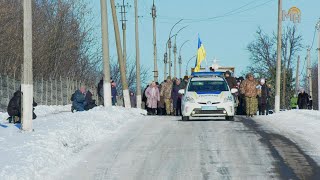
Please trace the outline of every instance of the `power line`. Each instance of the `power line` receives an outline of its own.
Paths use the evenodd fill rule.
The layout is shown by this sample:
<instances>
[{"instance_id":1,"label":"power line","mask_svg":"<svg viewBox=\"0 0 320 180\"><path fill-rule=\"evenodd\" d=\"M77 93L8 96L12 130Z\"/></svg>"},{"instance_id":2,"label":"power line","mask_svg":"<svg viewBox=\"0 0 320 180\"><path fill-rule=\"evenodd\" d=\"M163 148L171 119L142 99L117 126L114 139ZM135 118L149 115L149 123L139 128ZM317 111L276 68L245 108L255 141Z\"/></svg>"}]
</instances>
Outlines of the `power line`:
<instances>
[{"instance_id":1,"label":"power line","mask_svg":"<svg viewBox=\"0 0 320 180\"><path fill-rule=\"evenodd\" d=\"M251 1L237 8L225 13L221 15L211 17L203 18L196 18L198 19L192 18L181 18L184 19L184 23L193 23L207 21L215 20L217 19L226 17L231 16L245 12L252 10L265 5L275 0L269 0L267 1L252 7L245 9L241 11L237 11L244 8L248 6L257 2L257 0L254 1ZM163 16L166 18L161 18L161 15L158 17L162 19L168 19L166 20L174 19L178 19L176 18L167 17Z\"/></svg>"}]
</instances>

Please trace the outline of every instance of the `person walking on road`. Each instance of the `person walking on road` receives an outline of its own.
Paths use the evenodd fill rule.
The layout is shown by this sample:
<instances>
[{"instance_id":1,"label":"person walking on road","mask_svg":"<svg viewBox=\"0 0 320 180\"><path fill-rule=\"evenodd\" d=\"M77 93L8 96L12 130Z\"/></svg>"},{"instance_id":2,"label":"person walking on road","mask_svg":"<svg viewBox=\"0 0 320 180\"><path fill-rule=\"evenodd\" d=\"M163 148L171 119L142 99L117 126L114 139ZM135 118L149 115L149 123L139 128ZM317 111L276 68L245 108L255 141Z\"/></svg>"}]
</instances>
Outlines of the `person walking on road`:
<instances>
[{"instance_id":1,"label":"person walking on road","mask_svg":"<svg viewBox=\"0 0 320 180\"><path fill-rule=\"evenodd\" d=\"M258 103L259 115L267 115L267 108L268 100L270 96L269 88L268 87L264 78L263 77L260 81L260 87L261 93L258 98Z\"/></svg>"},{"instance_id":2,"label":"person walking on road","mask_svg":"<svg viewBox=\"0 0 320 180\"><path fill-rule=\"evenodd\" d=\"M160 95L164 97L164 100L166 109L166 113L167 115L171 115L171 113L172 105L171 107L172 101L171 97L172 89L172 85L173 87L172 81L170 76L169 75L166 81L166 82L161 89Z\"/></svg>"},{"instance_id":3,"label":"person walking on road","mask_svg":"<svg viewBox=\"0 0 320 180\"><path fill-rule=\"evenodd\" d=\"M173 86L171 95L172 99L173 108L174 112L173 112L175 116L180 116L181 114L181 95L178 93L181 88L181 84L180 79L176 79Z\"/></svg>"},{"instance_id":4,"label":"person walking on road","mask_svg":"<svg viewBox=\"0 0 320 180\"><path fill-rule=\"evenodd\" d=\"M240 86L240 91L242 95L243 93L245 97L246 111L246 115L250 117L253 117L257 112L258 100L257 102L258 88L259 83L255 80L253 74L249 74L248 73L246 81L245 79Z\"/></svg>"},{"instance_id":5,"label":"person walking on road","mask_svg":"<svg viewBox=\"0 0 320 180\"><path fill-rule=\"evenodd\" d=\"M160 102L160 95L159 90L155 82L154 83L153 81L147 89L145 93L145 94L147 98L147 105L149 109L148 115L156 115L157 104L159 100Z\"/></svg>"}]
</instances>

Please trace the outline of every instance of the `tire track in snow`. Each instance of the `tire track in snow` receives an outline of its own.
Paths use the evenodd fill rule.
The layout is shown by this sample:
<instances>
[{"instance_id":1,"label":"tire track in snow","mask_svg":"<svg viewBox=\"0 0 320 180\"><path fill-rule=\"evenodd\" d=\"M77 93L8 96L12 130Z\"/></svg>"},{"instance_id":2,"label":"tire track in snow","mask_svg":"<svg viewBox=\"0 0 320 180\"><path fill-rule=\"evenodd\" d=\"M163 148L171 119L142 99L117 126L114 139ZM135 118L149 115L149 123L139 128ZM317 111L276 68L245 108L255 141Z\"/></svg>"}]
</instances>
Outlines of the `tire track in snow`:
<instances>
[{"instance_id":1,"label":"tire track in snow","mask_svg":"<svg viewBox=\"0 0 320 180\"><path fill-rule=\"evenodd\" d=\"M249 128L257 132L261 137L261 142L267 145L270 150L273 157L278 160L276 163L277 170L281 178L286 179L311 179L320 180L320 168L314 160L309 156L303 152L299 146L287 138L278 134L267 133L263 130L259 126L256 122L251 119L243 117L240 117L243 123Z\"/></svg>"}]
</instances>

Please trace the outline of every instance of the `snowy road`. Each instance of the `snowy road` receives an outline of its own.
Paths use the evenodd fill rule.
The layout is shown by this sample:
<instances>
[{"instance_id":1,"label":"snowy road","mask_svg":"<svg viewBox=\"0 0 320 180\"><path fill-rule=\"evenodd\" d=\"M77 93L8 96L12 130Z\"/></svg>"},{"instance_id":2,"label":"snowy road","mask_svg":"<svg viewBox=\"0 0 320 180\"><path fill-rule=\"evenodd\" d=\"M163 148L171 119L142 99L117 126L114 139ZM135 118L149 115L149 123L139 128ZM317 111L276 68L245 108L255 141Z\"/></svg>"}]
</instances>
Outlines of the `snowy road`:
<instances>
[{"instance_id":1,"label":"snowy road","mask_svg":"<svg viewBox=\"0 0 320 180\"><path fill-rule=\"evenodd\" d=\"M129 179L144 180L159 179L163 180L170 179L174 180L201 179L279 179L280 175L275 165L275 160L267 146L260 141L262 137L241 122L215 121L194 121L182 122L173 117L147 117L137 123L130 123L121 130L122 133L109 138L97 145L93 150L86 152L86 158L77 164L74 168L69 169L58 176L63 179L95 179L99 180L110 179L120 180Z\"/></svg>"}]
</instances>

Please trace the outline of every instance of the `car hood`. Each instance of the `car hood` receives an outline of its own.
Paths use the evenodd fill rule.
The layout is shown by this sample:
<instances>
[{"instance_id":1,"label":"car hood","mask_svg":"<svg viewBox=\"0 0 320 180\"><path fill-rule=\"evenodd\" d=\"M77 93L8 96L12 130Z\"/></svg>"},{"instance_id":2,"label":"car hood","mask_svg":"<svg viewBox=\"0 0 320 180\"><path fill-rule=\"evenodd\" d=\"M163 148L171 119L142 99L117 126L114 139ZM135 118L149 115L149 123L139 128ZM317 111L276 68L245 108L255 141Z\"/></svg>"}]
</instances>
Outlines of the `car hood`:
<instances>
[{"instance_id":1,"label":"car hood","mask_svg":"<svg viewBox=\"0 0 320 180\"><path fill-rule=\"evenodd\" d=\"M228 97L230 94L230 92L226 91L216 91L214 92L187 92L187 94L186 95L193 98L196 102L205 104L209 102L211 102L213 104L220 103L224 101L224 98Z\"/></svg>"}]
</instances>

